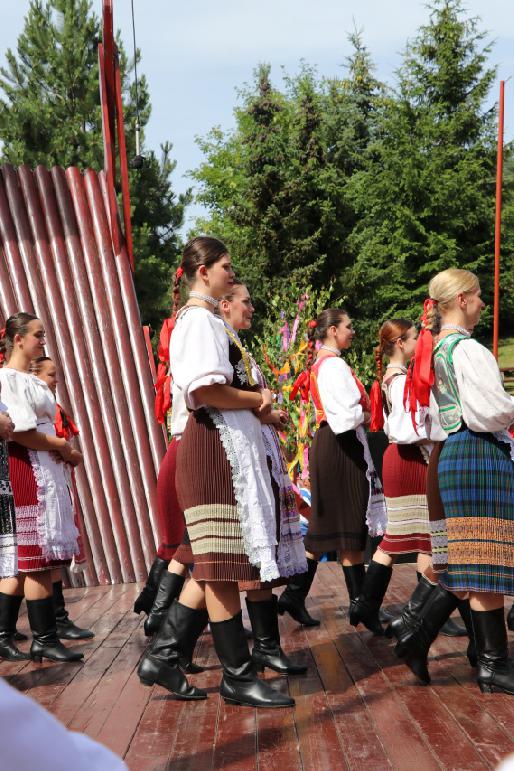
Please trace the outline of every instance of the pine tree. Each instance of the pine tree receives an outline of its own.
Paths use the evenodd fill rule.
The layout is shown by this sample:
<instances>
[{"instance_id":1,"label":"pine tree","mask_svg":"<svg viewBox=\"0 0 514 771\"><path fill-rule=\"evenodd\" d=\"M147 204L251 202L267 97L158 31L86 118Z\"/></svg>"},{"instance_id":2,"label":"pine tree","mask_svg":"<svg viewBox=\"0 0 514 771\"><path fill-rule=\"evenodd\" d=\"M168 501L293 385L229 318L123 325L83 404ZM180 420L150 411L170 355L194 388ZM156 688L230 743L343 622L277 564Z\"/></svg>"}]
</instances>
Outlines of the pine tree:
<instances>
[{"instance_id":1,"label":"pine tree","mask_svg":"<svg viewBox=\"0 0 514 771\"><path fill-rule=\"evenodd\" d=\"M90 0L31 0L24 27L18 39L16 53L9 49L6 54L6 66L0 69L0 142L3 161L15 164L77 166L99 169L103 167L103 152L97 47L101 34L100 20L93 12ZM170 156L171 144L164 143L161 161L151 152L145 151L146 160L142 170L130 170L130 181L136 273L135 280L143 323L149 324L157 331L169 308L170 269L178 260L180 245L178 230L183 222L185 208L190 199L189 193L176 197L173 192L170 177L175 165ZM128 59L118 36L128 158L135 154L133 130L136 110L135 86L130 77L133 65ZM146 78L142 75L139 79L139 110L144 142L144 128L150 116L151 106Z\"/></svg>"},{"instance_id":2,"label":"pine tree","mask_svg":"<svg viewBox=\"0 0 514 771\"><path fill-rule=\"evenodd\" d=\"M367 168L354 175L349 189L360 218L350 241L355 253L355 264L345 277L356 315L363 319L370 339L374 336L380 320L393 314L406 314L416 318L430 277L436 272L452 265L469 268L479 273L487 298L490 292L491 259L494 228L494 110L485 109L485 101L496 71L486 65L491 46L486 45L476 19L466 19L461 0L436 0L432 7L430 19L406 50L400 71L398 92L384 100L378 122L379 133L369 147Z\"/></svg>"}]
</instances>

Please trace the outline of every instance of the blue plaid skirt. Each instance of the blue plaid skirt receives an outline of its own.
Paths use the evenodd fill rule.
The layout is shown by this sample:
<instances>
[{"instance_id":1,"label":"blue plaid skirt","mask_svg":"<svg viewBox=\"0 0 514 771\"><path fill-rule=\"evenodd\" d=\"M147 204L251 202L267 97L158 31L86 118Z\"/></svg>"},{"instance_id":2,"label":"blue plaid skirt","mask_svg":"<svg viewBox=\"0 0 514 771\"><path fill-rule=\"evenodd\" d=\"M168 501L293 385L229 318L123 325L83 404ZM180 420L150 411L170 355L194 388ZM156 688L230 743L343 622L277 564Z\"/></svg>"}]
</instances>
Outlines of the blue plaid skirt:
<instances>
[{"instance_id":1,"label":"blue plaid skirt","mask_svg":"<svg viewBox=\"0 0 514 771\"><path fill-rule=\"evenodd\" d=\"M439 486L445 513L448 536L448 569L439 579L448 590L459 591L487 592L514 595L514 464L511 459L509 446L497 440L489 433L477 433L466 428L449 436L442 448L438 468Z\"/></svg>"}]
</instances>

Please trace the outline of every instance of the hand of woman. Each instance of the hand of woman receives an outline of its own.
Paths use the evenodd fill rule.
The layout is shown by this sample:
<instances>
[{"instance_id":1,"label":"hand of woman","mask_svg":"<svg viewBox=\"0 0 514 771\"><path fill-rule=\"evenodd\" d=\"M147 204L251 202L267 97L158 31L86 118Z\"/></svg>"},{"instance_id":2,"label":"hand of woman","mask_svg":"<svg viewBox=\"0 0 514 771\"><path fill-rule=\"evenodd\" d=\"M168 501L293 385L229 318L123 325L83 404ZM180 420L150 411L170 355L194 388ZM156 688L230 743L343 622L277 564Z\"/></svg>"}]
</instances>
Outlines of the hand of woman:
<instances>
[{"instance_id":1,"label":"hand of woman","mask_svg":"<svg viewBox=\"0 0 514 771\"><path fill-rule=\"evenodd\" d=\"M8 413L3 411L0 415L0 439L7 441L11 441L13 437L13 433L15 427Z\"/></svg>"},{"instance_id":2,"label":"hand of woman","mask_svg":"<svg viewBox=\"0 0 514 771\"><path fill-rule=\"evenodd\" d=\"M72 448L72 459L68 462L74 467L76 467L81 464L83 460L83 456L81 452L77 450Z\"/></svg>"},{"instance_id":3,"label":"hand of woman","mask_svg":"<svg viewBox=\"0 0 514 771\"><path fill-rule=\"evenodd\" d=\"M259 415L262 424L274 425L278 427L282 427L286 425L289 419L288 413L284 410L272 409L270 412L264 415Z\"/></svg>"},{"instance_id":4,"label":"hand of woman","mask_svg":"<svg viewBox=\"0 0 514 771\"><path fill-rule=\"evenodd\" d=\"M69 463L73 465L73 453L75 452L69 442L65 441L58 449L58 451L64 462Z\"/></svg>"},{"instance_id":5,"label":"hand of woman","mask_svg":"<svg viewBox=\"0 0 514 771\"><path fill-rule=\"evenodd\" d=\"M257 410L257 415L260 417L268 415L271 411L273 403L273 395L271 391L266 388L260 389L260 393L262 400L260 407Z\"/></svg>"}]
</instances>

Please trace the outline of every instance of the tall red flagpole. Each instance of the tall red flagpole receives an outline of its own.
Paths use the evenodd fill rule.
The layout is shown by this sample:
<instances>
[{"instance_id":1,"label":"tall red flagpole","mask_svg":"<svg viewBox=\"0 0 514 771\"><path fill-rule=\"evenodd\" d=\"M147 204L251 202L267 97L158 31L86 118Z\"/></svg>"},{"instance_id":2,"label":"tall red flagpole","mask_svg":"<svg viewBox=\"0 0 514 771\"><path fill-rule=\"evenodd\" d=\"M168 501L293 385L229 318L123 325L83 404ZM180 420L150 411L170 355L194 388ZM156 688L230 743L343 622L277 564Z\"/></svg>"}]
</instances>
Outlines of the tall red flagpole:
<instances>
[{"instance_id":1,"label":"tall red flagpole","mask_svg":"<svg viewBox=\"0 0 514 771\"><path fill-rule=\"evenodd\" d=\"M496 188L495 238L494 282L494 306L493 329L493 354L498 360L499 320L500 265L501 223L502 193L503 161L504 115L504 93L505 81L501 80L500 85L498 134L497 159Z\"/></svg>"}]
</instances>

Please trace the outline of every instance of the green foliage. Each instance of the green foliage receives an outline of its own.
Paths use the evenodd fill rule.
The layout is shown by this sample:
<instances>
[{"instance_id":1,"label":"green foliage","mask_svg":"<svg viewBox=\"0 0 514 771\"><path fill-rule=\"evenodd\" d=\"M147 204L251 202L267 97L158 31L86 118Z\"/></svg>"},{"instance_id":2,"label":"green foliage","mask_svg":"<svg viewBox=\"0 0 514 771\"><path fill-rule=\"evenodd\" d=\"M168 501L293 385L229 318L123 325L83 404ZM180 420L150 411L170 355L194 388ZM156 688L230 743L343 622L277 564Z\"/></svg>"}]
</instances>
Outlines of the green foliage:
<instances>
[{"instance_id":1,"label":"green foliage","mask_svg":"<svg viewBox=\"0 0 514 771\"><path fill-rule=\"evenodd\" d=\"M0 69L0 134L2 160L17 165L24 163L34 166L38 164L103 168L102 126L99 93L97 43L101 36L100 20L92 11L90 0L31 0L24 27L18 39L16 53L9 49L6 54L6 66ZM190 193L176 197L172 190L170 178L176 164L170 158L171 144L164 143L161 160L152 152L145 152L146 158L143 170L130 170L130 181L136 273L135 280L143 323L150 324L156 332L169 309L170 271L178 260L181 245L177 230L183 225L184 209L190 199ZM135 87L130 78L133 67L118 36L118 43L128 158L135 154L134 126L136 113ZM151 107L146 79L143 75L139 80L139 102L140 122L143 130L150 116Z\"/></svg>"}]
</instances>

